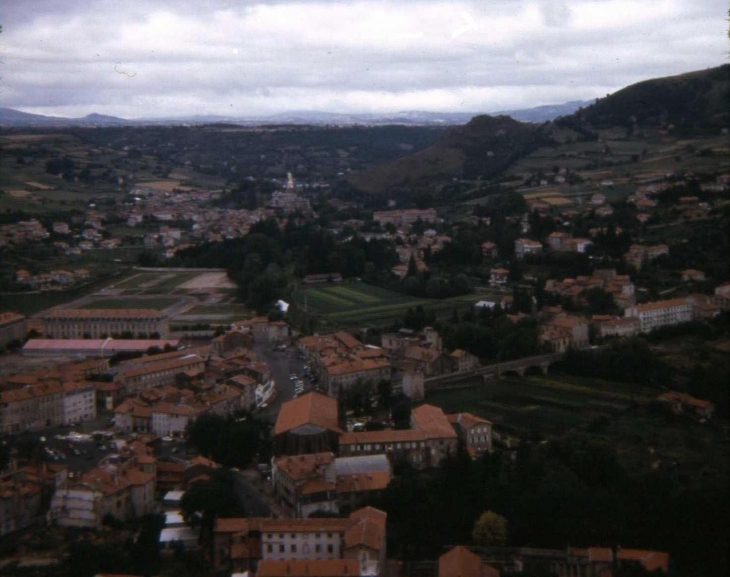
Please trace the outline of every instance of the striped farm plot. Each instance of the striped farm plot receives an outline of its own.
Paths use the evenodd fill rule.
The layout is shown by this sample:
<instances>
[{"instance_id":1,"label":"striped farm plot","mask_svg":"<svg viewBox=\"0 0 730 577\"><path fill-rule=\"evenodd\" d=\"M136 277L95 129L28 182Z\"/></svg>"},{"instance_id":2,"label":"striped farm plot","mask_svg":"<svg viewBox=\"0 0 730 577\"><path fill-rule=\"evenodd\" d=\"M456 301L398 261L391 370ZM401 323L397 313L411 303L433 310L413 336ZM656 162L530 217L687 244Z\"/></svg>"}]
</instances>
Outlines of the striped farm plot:
<instances>
[{"instance_id":1,"label":"striped farm plot","mask_svg":"<svg viewBox=\"0 0 730 577\"><path fill-rule=\"evenodd\" d=\"M307 289L299 295L298 302L304 306L306 296L306 305L309 312L316 315L334 328L353 326L366 326L375 327L387 325L398 319L402 319L408 309L420 306L427 310L432 310L439 316L450 315L454 308L462 309L471 306L480 299L477 295L467 295L442 300L426 299L413 297L364 283L349 283L344 285L328 286Z\"/></svg>"}]
</instances>

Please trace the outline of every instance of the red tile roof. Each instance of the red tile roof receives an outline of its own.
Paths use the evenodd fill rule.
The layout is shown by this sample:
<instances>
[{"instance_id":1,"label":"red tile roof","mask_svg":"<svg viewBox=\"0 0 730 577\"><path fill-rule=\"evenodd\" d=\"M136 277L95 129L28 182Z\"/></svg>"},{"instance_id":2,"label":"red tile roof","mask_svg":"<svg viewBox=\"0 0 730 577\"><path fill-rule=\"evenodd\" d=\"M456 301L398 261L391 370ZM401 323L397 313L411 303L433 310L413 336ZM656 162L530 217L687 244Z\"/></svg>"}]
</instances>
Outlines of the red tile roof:
<instances>
[{"instance_id":1,"label":"red tile roof","mask_svg":"<svg viewBox=\"0 0 730 577\"><path fill-rule=\"evenodd\" d=\"M337 433L341 432L338 422L338 413L337 400L317 392L311 392L289 401L283 403L276 421L274 429L274 435L278 435L292 430L307 424L312 424Z\"/></svg>"},{"instance_id":2,"label":"red tile roof","mask_svg":"<svg viewBox=\"0 0 730 577\"><path fill-rule=\"evenodd\" d=\"M384 544L387 516L386 512L370 507L366 507L355 511L350 516L351 519L357 522L345 532L345 548L364 546L376 551L380 551Z\"/></svg>"},{"instance_id":3,"label":"red tile roof","mask_svg":"<svg viewBox=\"0 0 730 577\"><path fill-rule=\"evenodd\" d=\"M483 563L478 555L470 551L465 547L461 546L457 546L439 557L438 577L499 577L499 571Z\"/></svg>"},{"instance_id":4,"label":"red tile roof","mask_svg":"<svg viewBox=\"0 0 730 577\"><path fill-rule=\"evenodd\" d=\"M451 424L457 424L466 429L470 428L474 426L484 424L490 425L493 424L489 421L476 416L470 413L466 412L464 413L460 413L445 415Z\"/></svg>"},{"instance_id":5,"label":"red tile roof","mask_svg":"<svg viewBox=\"0 0 730 577\"><path fill-rule=\"evenodd\" d=\"M407 430L392 430L374 431L352 432L343 433L339 438L339 446L357 444L385 444L401 442L412 442L425 441L427 436L422 430L405 429Z\"/></svg>"},{"instance_id":6,"label":"red tile roof","mask_svg":"<svg viewBox=\"0 0 730 577\"><path fill-rule=\"evenodd\" d=\"M424 404L412 410L411 415L414 422L417 428L423 431L431 438L456 438L456 434L442 410L438 407L428 404Z\"/></svg>"},{"instance_id":7,"label":"red tile roof","mask_svg":"<svg viewBox=\"0 0 730 577\"><path fill-rule=\"evenodd\" d=\"M332 464L335 458L333 453L329 452L325 453L307 454L292 456L287 456L279 458L274 461L274 465L281 471L294 481L298 481L321 476L322 467L326 467Z\"/></svg>"},{"instance_id":8,"label":"red tile roof","mask_svg":"<svg viewBox=\"0 0 730 577\"><path fill-rule=\"evenodd\" d=\"M257 577L357 577L360 573L359 561L355 559L302 560L290 560L284 561L267 559L259 561Z\"/></svg>"},{"instance_id":9,"label":"red tile roof","mask_svg":"<svg viewBox=\"0 0 730 577\"><path fill-rule=\"evenodd\" d=\"M167 316L158 310L150 309L57 309L46 314L44 318L76 318L80 319L95 318L130 318L161 319Z\"/></svg>"}]
</instances>

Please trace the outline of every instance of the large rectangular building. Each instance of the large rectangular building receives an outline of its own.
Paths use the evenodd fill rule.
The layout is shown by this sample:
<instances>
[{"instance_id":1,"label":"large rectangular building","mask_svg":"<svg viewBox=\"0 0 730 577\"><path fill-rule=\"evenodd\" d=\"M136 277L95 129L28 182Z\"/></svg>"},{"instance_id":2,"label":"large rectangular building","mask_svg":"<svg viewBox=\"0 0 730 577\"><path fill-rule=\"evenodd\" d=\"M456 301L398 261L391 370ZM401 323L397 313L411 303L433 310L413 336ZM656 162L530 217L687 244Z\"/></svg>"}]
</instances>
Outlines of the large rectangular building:
<instances>
[{"instance_id":1,"label":"large rectangular building","mask_svg":"<svg viewBox=\"0 0 730 577\"><path fill-rule=\"evenodd\" d=\"M136 337L168 338L169 330L169 317L160 311L149 309L59 309L51 312L44 317L44 332L47 337L69 339L119 337L126 333L130 333Z\"/></svg>"},{"instance_id":2,"label":"large rectangular building","mask_svg":"<svg viewBox=\"0 0 730 577\"><path fill-rule=\"evenodd\" d=\"M5 433L16 433L29 430L38 430L63 424L64 411L63 406L64 390L61 382L45 382L25 386L19 389L3 391L0 395L0 432Z\"/></svg>"},{"instance_id":3,"label":"large rectangular building","mask_svg":"<svg viewBox=\"0 0 730 577\"><path fill-rule=\"evenodd\" d=\"M625 317L633 317L638 319L640 332L646 333L658 328L693 321L693 301L689 298L678 298L642 304L625 309Z\"/></svg>"}]
</instances>

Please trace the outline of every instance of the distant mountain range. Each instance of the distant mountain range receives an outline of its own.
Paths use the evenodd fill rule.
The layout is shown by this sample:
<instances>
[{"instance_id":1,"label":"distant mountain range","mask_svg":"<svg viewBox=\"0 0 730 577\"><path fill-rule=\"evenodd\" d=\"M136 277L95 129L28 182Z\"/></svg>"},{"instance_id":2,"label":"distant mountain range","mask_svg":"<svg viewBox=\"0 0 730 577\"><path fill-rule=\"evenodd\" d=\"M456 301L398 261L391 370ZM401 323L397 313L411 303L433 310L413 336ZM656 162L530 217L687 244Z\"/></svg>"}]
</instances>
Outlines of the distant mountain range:
<instances>
[{"instance_id":1,"label":"distant mountain range","mask_svg":"<svg viewBox=\"0 0 730 577\"><path fill-rule=\"evenodd\" d=\"M213 115L200 115L154 119L127 119L97 114L91 114L81 118L65 118L26 113L10 108L0 108L0 126L26 126L49 127L76 126L127 126L173 124L204 124L219 123L249 125L264 124L290 124L343 125L359 124L374 125L402 124L409 125L463 125L481 112L447 112L409 111L390 113L340 113L309 111L296 111L258 117L244 117ZM507 115L518 121L540 123L571 114L580 108L591 104L585 101L573 101L562 104L550 105L524 109L491 112L490 115Z\"/></svg>"}]
</instances>

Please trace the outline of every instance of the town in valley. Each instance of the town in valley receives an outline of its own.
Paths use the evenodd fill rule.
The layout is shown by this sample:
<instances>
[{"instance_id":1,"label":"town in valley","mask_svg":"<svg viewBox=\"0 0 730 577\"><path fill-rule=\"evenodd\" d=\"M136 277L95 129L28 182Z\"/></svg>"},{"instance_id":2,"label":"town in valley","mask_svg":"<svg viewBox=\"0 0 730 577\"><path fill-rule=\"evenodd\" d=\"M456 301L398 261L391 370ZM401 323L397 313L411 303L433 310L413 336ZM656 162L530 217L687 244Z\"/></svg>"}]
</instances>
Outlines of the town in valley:
<instances>
[{"instance_id":1,"label":"town in valley","mask_svg":"<svg viewBox=\"0 0 730 577\"><path fill-rule=\"evenodd\" d=\"M503 114L443 121L414 119L238 122L234 119L138 122L98 115L73 121L1 109L0 124L0 574L16 577L173 576L182 577L561 577L726 576L729 528L730 308L730 64L683 74L650 79L537 121Z\"/></svg>"}]
</instances>

